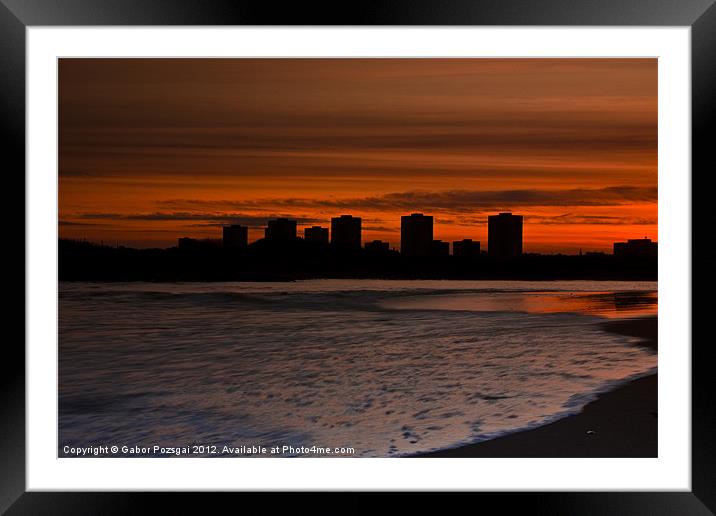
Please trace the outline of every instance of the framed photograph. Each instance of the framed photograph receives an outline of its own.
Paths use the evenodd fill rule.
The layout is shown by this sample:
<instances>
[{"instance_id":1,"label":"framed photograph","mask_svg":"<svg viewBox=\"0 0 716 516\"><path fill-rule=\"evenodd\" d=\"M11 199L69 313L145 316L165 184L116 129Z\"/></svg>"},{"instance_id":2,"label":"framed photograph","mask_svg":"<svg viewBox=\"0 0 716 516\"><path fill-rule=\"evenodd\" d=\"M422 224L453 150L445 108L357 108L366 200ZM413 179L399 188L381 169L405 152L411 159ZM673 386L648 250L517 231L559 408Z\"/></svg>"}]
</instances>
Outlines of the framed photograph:
<instances>
[{"instance_id":1,"label":"framed photograph","mask_svg":"<svg viewBox=\"0 0 716 516\"><path fill-rule=\"evenodd\" d=\"M25 339L23 345L8 342L3 378L1 509L9 514L124 514L142 509L151 491L174 513L194 512L191 502L155 492L352 491L357 504L372 491L469 491L490 504L545 514L712 514L715 510L713 385L707 344L693 340L692 290L708 288L715 257L694 234L714 218L692 196L695 180L715 165L707 132L714 124L716 9L711 2L560 2L504 4L398 2L349 15L309 8L284 10L242 2L3 1L1 8L5 146L9 175L25 178Z\"/></svg>"}]
</instances>

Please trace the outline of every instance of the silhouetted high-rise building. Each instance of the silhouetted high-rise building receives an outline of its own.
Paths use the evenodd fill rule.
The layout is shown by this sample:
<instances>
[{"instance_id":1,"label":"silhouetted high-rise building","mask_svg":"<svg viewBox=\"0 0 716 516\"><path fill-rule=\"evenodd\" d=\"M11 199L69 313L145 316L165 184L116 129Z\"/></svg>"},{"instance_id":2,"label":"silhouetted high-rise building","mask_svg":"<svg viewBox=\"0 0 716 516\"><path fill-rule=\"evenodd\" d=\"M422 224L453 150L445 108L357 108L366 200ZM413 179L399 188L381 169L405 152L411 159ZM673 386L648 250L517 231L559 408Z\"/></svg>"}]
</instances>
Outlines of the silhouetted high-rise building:
<instances>
[{"instance_id":1,"label":"silhouetted high-rise building","mask_svg":"<svg viewBox=\"0 0 716 516\"><path fill-rule=\"evenodd\" d=\"M296 230L297 222L294 220L283 218L276 218L278 219L269 220L267 228L265 230L265 237L267 240L278 241L288 241L296 239Z\"/></svg>"},{"instance_id":2,"label":"silhouetted high-rise building","mask_svg":"<svg viewBox=\"0 0 716 516\"><path fill-rule=\"evenodd\" d=\"M246 226L236 225L231 225L229 226L224 226L222 232L223 238L222 240L224 248L239 249L248 247L248 229Z\"/></svg>"},{"instance_id":3,"label":"silhouetted high-rise building","mask_svg":"<svg viewBox=\"0 0 716 516\"><path fill-rule=\"evenodd\" d=\"M480 254L480 241L474 241L471 239L464 239L461 241L453 241L453 256L461 258L477 258Z\"/></svg>"},{"instance_id":4,"label":"silhouetted high-rise building","mask_svg":"<svg viewBox=\"0 0 716 516\"><path fill-rule=\"evenodd\" d=\"M329 240L329 233L328 229L320 226L312 226L304 229L304 236L305 240L309 242L313 242L323 244L328 244Z\"/></svg>"},{"instance_id":5,"label":"silhouetted high-rise building","mask_svg":"<svg viewBox=\"0 0 716 516\"><path fill-rule=\"evenodd\" d=\"M410 215L401 217L401 254L412 257L419 256L429 256L433 239L433 217L424 215L420 213L414 213Z\"/></svg>"},{"instance_id":6,"label":"silhouetted high-rise building","mask_svg":"<svg viewBox=\"0 0 716 516\"><path fill-rule=\"evenodd\" d=\"M498 259L512 259L518 257L522 254L523 216L509 213L501 213L497 215L492 215L488 217L488 255L493 258Z\"/></svg>"},{"instance_id":7,"label":"silhouetted high-rise building","mask_svg":"<svg viewBox=\"0 0 716 516\"><path fill-rule=\"evenodd\" d=\"M189 249L197 246L198 241L196 239L188 237L179 237L178 240L178 248L181 249Z\"/></svg>"},{"instance_id":8,"label":"silhouetted high-rise building","mask_svg":"<svg viewBox=\"0 0 716 516\"><path fill-rule=\"evenodd\" d=\"M449 242L444 242L441 240L432 240L430 248L430 255L436 257L444 257L449 256L450 247L449 246Z\"/></svg>"},{"instance_id":9,"label":"silhouetted high-rise building","mask_svg":"<svg viewBox=\"0 0 716 516\"><path fill-rule=\"evenodd\" d=\"M631 239L626 242L620 242L614 243L613 249L615 257L624 258L656 258L658 255L658 244L645 237L642 239Z\"/></svg>"},{"instance_id":10,"label":"silhouetted high-rise building","mask_svg":"<svg viewBox=\"0 0 716 516\"><path fill-rule=\"evenodd\" d=\"M361 218L348 215L342 215L338 217L331 218L331 244L341 248L352 249L361 249Z\"/></svg>"},{"instance_id":11,"label":"silhouetted high-rise building","mask_svg":"<svg viewBox=\"0 0 716 516\"><path fill-rule=\"evenodd\" d=\"M365 246L365 250L371 253L376 254L383 254L388 253L389 249L389 242L385 242L381 240L374 240L371 242L366 242Z\"/></svg>"}]
</instances>

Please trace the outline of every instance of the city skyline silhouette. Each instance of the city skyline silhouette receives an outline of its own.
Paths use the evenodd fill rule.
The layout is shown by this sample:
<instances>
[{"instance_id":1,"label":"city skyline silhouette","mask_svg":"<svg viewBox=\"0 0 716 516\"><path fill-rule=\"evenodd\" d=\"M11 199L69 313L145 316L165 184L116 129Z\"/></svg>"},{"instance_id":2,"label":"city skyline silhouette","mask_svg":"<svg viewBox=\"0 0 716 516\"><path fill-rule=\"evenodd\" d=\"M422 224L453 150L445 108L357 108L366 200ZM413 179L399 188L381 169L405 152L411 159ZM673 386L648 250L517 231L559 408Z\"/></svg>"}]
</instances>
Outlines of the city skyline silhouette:
<instances>
[{"instance_id":1,"label":"city skyline silhouette","mask_svg":"<svg viewBox=\"0 0 716 516\"><path fill-rule=\"evenodd\" d=\"M118 245L114 247L75 240L59 239L59 280L235 281L292 281L298 279L343 278L425 279L657 279L658 244L647 237L612 243L612 252L580 250L577 255L523 253L523 215L504 212L488 216L488 237L486 251L479 240L465 239L449 242L434 237L433 216L417 213L401 216L400 248L391 247L389 241L362 239L362 218L347 214L331 218L331 227L314 226L305 229L303 237L298 234L296 220L284 217L268 220L264 230L264 237L249 243L247 226L238 225L223 226L220 238L199 239L185 236L177 237L176 246L166 249L136 249Z\"/></svg>"},{"instance_id":2,"label":"city skyline silhouette","mask_svg":"<svg viewBox=\"0 0 716 516\"><path fill-rule=\"evenodd\" d=\"M509 212L488 215L488 237L485 243L468 238L447 242L434 237L434 216L417 213L401 216L401 233L397 245L391 245L391 242L378 239L369 240L362 238L361 218L350 214L344 214L330 219L330 228L318 225L304 228L304 237L299 236L296 219L285 217L268 220L264 232L264 238L256 240L283 241L302 239L313 244L329 245L346 250L362 248L385 251L397 251L408 257L450 255L475 258L482 252L497 260L517 258L523 254L523 236L524 216ZM177 244L180 248L221 246L225 249L244 249L249 246L248 227L237 224L223 225L221 238L196 239L184 236L178 237ZM641 238L630 238L623 242L613 242L612 249L615 255L636 255L646 257L656 257L658 244L645 235ZM582 255L584 250L580 248L577 254Z\"/></svg>"}]
</instances>

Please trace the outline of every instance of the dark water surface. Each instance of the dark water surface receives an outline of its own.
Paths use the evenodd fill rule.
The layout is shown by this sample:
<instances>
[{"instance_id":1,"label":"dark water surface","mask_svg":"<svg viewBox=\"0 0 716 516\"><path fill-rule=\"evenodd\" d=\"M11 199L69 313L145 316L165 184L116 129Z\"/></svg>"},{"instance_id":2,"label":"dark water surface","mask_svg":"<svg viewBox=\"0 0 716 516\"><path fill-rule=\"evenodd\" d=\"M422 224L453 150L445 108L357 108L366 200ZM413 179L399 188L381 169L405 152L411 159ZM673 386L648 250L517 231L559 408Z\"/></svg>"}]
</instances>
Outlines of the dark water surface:
<instances>
[{"instance_id":1,"label":"dark water surface","mask_svg":"<svg viewBox=\"0 0 716 516\"><path fill-rule=\"evenodd\" d=\"M546 423L578 410L599 392L656 369L657 355L633 345L634 339L606 332L599 324L607 317L634 317L657 313L656 282L539 282L314 280L294 283L210 283L158 284L60 283L59 300L59 456L65 445L188 446L192 444L352 447L357 457L397 456L478 441Z\"/></svg>"}]
</instances>

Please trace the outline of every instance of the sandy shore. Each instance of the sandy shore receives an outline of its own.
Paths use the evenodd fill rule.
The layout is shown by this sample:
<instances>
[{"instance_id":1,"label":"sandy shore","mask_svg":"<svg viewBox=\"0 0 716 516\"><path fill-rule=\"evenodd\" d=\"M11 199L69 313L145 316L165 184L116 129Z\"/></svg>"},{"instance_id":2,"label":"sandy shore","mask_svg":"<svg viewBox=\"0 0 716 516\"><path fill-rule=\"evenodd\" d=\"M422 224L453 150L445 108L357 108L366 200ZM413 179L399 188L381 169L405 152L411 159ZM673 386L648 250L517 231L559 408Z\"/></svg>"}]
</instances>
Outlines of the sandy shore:
<instances>
[{"instance_id":1,"label":"sandy shore","mask_svg":"<svg viewBox=\"0 0 716 516\"><path fill-rule=\"evenodd\" d=\"M657 439L657 375L653 374L631 382L604 394L584 407L581 413L564 418L548 425L471 445L419 455L423 457L656 457L658 452ZM640 344L657 352L657 317L646 317L637 319L611 320L603 323L604 328L609 331L642 339Z\"/></svg>"}]
</instances>

